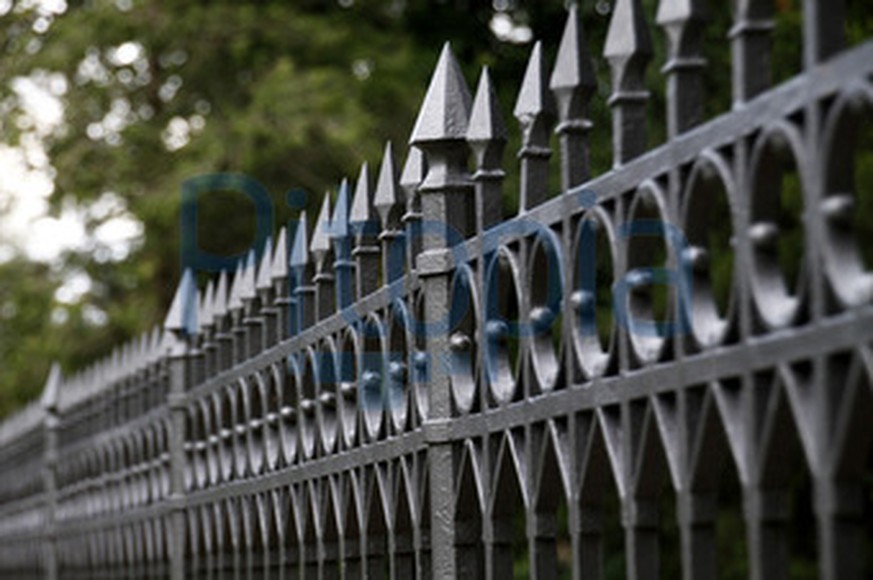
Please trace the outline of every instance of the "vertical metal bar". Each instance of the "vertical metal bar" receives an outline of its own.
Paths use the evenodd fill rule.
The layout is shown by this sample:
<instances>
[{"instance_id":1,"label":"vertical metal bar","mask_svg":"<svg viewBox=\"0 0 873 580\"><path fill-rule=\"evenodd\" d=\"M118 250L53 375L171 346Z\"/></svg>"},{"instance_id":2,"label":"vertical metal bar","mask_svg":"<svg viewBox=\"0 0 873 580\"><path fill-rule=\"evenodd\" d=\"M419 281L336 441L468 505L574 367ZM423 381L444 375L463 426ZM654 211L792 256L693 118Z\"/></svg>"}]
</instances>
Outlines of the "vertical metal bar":
<instances>
[{"instance_id":1,"label":"vertical metal bar","mask_svg":"<svg viewBox=\"0 0 873 580\"><path fill-rule=\"evenodd\" d=\"M62 380L60 368L56 362L52 367L46 384L43 390L41 405L43 413L43 427L42 474L43 494L45 499L44 514L44 535L41 539L43 546L43 554L44 562L43 567L45 580L57 580L59 576L58 555L58 544L56 536L56 522L58 503L57 469L59 456L58 451L58 432L60 425L60 418L58 410L59 393Z\"/></svg>"},{"instance_id":2,"label":"vertical metal bar","mask_svg":"<svg viewBox=\"0 0 873 580\"><path fill-rule=\"evenodd\" d=\"M803 0L803 9L804 37L804 61L806 69L810 69L839 52L845 45L845 0Z\"/></svg>"},{"instance_id":3,"label":"vertical metal bar","mask_svg":"<svg viewBox=\"0 0 873 580\"><path fill-rule=\"evenodd\" d=\"M423 218L431 229L438 229L424 237L423 253L418 256L417 268L422 279L425 304L425 324L427 349L430 354L429 369L429 416L424 428L433 434L428 449L431 502L432 565L434 579L456 578L454 508L455 464L451 442L438 436L439 430L452 415L450 375L443 367L442 354L449 351L449 330L446 326L450 307L451 255L449 248L454 241L448 236L452 233L466 237L472 232L474 224L471 183L465 169L467 153L465 140L471 103L469 90L450 49L446 44L441 55L409 143L421 148L427 156L428 172L420 188Z\"/></svg>"}]
</instances>

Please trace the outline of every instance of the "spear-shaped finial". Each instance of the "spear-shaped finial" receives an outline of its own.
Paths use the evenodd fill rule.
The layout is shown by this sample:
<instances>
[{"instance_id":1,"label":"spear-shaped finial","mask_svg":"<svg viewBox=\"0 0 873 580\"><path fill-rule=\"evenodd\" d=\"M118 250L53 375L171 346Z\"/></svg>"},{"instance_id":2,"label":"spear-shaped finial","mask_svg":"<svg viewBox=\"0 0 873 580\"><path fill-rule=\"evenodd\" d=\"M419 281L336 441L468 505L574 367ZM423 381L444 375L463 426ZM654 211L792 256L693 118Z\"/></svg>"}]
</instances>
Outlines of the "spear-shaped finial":
<instances>
[{"instance_id":1,"label":"spear-shaped finial","mask_svg":"<svg viewBox=\"0 0 873 580\"><path fill-rule=\"evenodd\" d=\"M213 280L210 279L207 283L202 298L198 314L198 318L201 328L205 332L211 330L214 326L213 311L215 299L215 288Z\"/></svg>"},{"instance_id":2,"label":"spear-shaped finial","mask_svg":"<svg viewBox=\"0 0 873 580\"><path fill-rule=\"evenodd\" d=\"M612 71L612 94L609 103L613 110L613 145L615 165L620 165L642 154L646 148L646 103L650 95L645 88L645 70L652 57L652 43L640 0L618 0L613 13L604 50L604 57L609 61Z\"/></svg>"},{"instance_id":3,"label":"spear-shaped finial","mask_svg":"<svg viewBox=\"0 0 873 580\"><path fill-rule=\"evenodd\" d=\"M656 21L665 31L669 41L668 61L662 70L668 76L667 103L667 116L668 136L673 137L700 123L703 119L703 70L706 64L703 54L703 47L705 8L703 0L661 0L657 13Z\"/></svg>"},{"instance_id":4,"label":"spear-shaped finial","mask_svg":"<svg viewBox=\"0 0 873 580\"><path fill-rule=\"evenodd\" d=\"M226 270L222 270L219 274L217 283L215 289L211 311L213 322L220 332L223 328L222 322L228 311L227 303L228 299L228 276Z\"/></svg>"},{"instance_id":5,"label":"spear-shaped finial","mask_svg":"<svg viewBox=\"0 0 873 580\"><path fill-rule=\"evenodd\" d=\"M405 246L401 226L404 210L393 158L393 149L390 141L386 143L379 172L374 200L374 205L379 217L382 227L380 238L382 242L382 273L387 284L403 276L404 268L404 253Z\"/></svg>"},{"instance_id":6,"label":"spear-shaped finial","mask_svg":"<svg viewBox=\"0 0 873 580\"><path fill-rule=\"evenodd\" d=\"M409 143L415 145L432 142L465 139L471 103L470 93L460 68L451 50L450 43L445 43L415 124Z\"/></svg>"},{"instance_id":7,"label":"spear-shaped finial","mask_svg":"<svg viewBox=\"0 0 873 580\"><path fill-rule=\"evenodd\" d=\"M359 197L356 192L354 201L350 201L350 188L348 179L343 179L340 185L331 223L331 238L334 250L334 261L332 265L336 279L335 287L336 293L336 307L341 309L351 305L354 300L354 278L353 274L354 264L351 259L352 253L352 238L355 231L354 218L352 213L356 211L355 203ZM366 180L366 165L365 163L361 173Z\"/></svg>"},{"instance_id":8,"label":"spear-shaped finial","mask_svg":"<svg viewBox=\"0 0 873 580\"><path fill-rule=\"evenodd\" d=\"M350 218L352 228L355 233L355 247L353 253L356 264L355 286L358 298L364 297L377 289L379 282L379 250L376 237L379 230L373 206L374 201L370 181L369 167L366 162L362 164L356 184Z\"/></svg>"},{"instance_id":9,"label":"spear-shaped finial","mask_svg":"<svg viewBox=\"0 0 873 580\"><path fill-rule=\"evenodd\" d=\"M399 228L404 211L401 193L398 188L397 175L394 164L392 143L388 141L385 146L377 180L377 185L373 203L375 209L378 213L383 230Z\"/></svg>"},{"instance_id":10,"label":"spear-shaped finial","mask_svg":"<svg viewBox=\"0 0 873 580\"><path fill-rule=\"evenodd\" d=\"M421 149L410 145L401 174L399 184L405 195L406 212L403 216L403 221L406 226L406 232L407 246L406 251L407 267L410 272L415 269L415 257L421 253L422 242L421 229L421 199L418 189L427 171L426 161Z\"/></svg>"},{"instance_id":11,"label":"spear-shaped finial","mask_svg":"<svg viewBox=\"0 0 873 580\"><path fill-rule=\"evenodd\" d=\"M277 239L273 254L270 271L271 278L275 281L278 280L285 280L288 275L288 267L289 263L287 230L284 225L280 230Z\"/></svg>"},{"instance_id":12,"label":"spear-shaped finial","mask_svg":"<svg viewBox=\"0 0 873 580\"><path fill-rule=\"evenodd\" d=\"M465 237L474 230L473 205L469 195L471 186L466 170L467 147L465 142L471 103L470 92L448 43L444 47L433 75L409 143L421 148L428 158L428 170L424 180L419 187L422 194L435 193L443 198L436 198L432 208L424 201L423 206L424 219L430 222L446 225L446 237L459 234ZM445 244L445 240L437 242L434 236L428 236L424 245L431 243Z\"/></svg>"},{"instance_id":13,"label":"spear-shaped finial","mask_svg":"<svg viewBox=\"0 0 873 580\"><path fill-rule=\"evenodd\" d=\"M260 263L258 267L256 281L256 289L263 295L269 295L273 285L272 269L273 259L273 247L271 237L267 237L262 254Z\"/></svg>"},{"instance_id":14,"label":"spear-shaped finial","mask_svg":"<svg viewBox=\"0 0 873 580\"><path fill-rule=\"evenodd\" d=\"M164 322L164 328L181 337L197 334L197 312L198 308L197 293L192 271L186 268L181 279L169 311Z\"/></svg>"},{"instance_id":15,"label":"spear-shaped finial","mask_svg":"<svg viewBox=\"0 0 873 580\"><path fill-rule=\"evenodd\" d=\"M289 264L293 272L293 291L296 302L296 307L292 317L292 332L311 326L314 321L314 289L311 285L313 273L313 267L309 252L308 226L306 212L302 211L300 215L295 231Z\"/></svg>"},{"instance_id":16,"label":"spear-shaped finial","mask_svg":"<svg viewBox=\"0 0 873 580\"><path fill-rule=\"evenodd\" d=\"M331 233L331 216L330 195L327 191L324 196L322 204L315 226L312 238L310 242L309 249L315 260L315 264L317 272L322 272L325 268L325 260L331 249L330 235Z\"/></svg>"},{"instance_id":17,"label":"spear-shaped finial","mask_svg":"<svg viewBox=\"0 0 873 580\"><path fill-rule=\"evenodd\" d=\"M481 234L483 230L500 222L502 218L502 182L505 175L501 167L503 154L507 138L507 133L500 107L487 66L482 71L473 104L467 135L467 140L476 157L476 171L473 176L476 192L477 233Z\"/></svg>"},{"instance_id":18,"label":"spear-shaped finial","mask_svg":"<svg viewBox=\"0 0 873 580\"><path fill-rule=\"evenodd\" d=\"M588 49L576 6L571 5L549 84L556 99L559 122L555 132L559 135L561 151L562 187L565 191L588 180L590 176L590 157L587 138L592 126L588 113L589 103L596 90L596 79L593 61Z\"/></svg>"},{"instance_id":19,"label":"spear-shaped finial","mask_svg":"<svg viewBox=\"0 0 873 580\"><path fill-rule=\"evenodd\" d=\"M60 365L55 361L51 366L43 391L41 399L41 405L43 409L49 412L53 412L57 410L59 399L62 376Z\"/></svg>"},{"instance_id":20,"label":"spear-shaped finial","mask_svg":"<svg viewBox=\"0 0 873 580\"><path fill-rule=\"evenodd\" d=\"M257 297L256 278L257 261L254 249L250 249L247 255L243 266L242 275L240 279L239 296L244 304L249 304Z\"/></svg>"},{"instance_id":21,"label":"spear-shaped finial","mask_svg":"<svg viewBox=\"0 0 873 580\"><path fill-rule=\"evenodd\" d=\"M521 160L521 186L520 207L522 211L531 209L546 199L548 192L548 161L551 155L549 143L555 111L553 97L549 90L546 75L547 67L539 40L532 50L514 110L514 115L518 120L522 133L522 147L518 154Z\"/></svg>"}]
</instances>

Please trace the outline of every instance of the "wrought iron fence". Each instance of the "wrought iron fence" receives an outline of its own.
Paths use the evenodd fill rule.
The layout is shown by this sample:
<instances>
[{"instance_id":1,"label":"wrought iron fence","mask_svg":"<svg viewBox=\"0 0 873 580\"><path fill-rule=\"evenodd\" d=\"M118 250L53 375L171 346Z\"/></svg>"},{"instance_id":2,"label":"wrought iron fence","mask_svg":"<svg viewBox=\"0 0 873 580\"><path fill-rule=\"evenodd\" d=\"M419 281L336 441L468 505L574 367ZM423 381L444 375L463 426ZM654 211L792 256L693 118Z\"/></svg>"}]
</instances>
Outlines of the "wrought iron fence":
<instances>
[{"instance_id":1,"label":"wrought iron fence","mask_svg":"<svg viewBox=\"0 0 873 580\"><path fill-rule=\"evenodd\" d=\"M187 271L164 325L74 377L51 373L42 399L0 425L0 571L7 577L90 578L454 578L656 577L710 578L733 573L769 580L806 572L841 580L870 575L873 339L873 275L853 220L860 193L852 178L860 133L873 112L873 42L844 49L842 2L804 1L804 71L780 86L770 87L771 2L736 1L731 35L734 108L712 119L704 119L702 13L698 1L662 1L656 18L667 34L667 141L647 150L645 72L653 49L638 0L617 0L604 51L612 70L613 170L593 177L588 168L589 105L595 96L593 70L580 23L572 8L552 72L535 44L514 111L521 128L519 214L501 215L503 152L507 131L486 69L472 98L449 46L444 47L411 137L406 164L398 176L389 144L373 189L365 166L354 190L344 182L333 210L327 196L311 235L306 221L200 291ZM553 130L557 135L562 191L550 197L548 183Z\"/></svg>"}]
</instances>

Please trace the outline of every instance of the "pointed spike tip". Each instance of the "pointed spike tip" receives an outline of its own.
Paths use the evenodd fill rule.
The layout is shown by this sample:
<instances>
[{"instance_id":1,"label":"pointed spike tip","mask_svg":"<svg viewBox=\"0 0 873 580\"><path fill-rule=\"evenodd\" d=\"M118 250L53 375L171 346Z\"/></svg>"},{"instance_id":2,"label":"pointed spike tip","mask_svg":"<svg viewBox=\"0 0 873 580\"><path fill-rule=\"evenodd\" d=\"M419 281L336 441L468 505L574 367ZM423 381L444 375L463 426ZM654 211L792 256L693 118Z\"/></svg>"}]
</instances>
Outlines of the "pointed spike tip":
<instances>
[{"instance_id":1,"label":"pointed spike tip","mask_svg":"<svg viewBox=\"0 0 873 580\"><path fill-rule=\"evenodd\" d=\"M385 147L378 177L376 192L374 198L374 205L384 226L395 226L399 219L402 206L393 157L393 146L389 140Z\"/></svg>"},{"instance_id":2,"label":"pointed spike tip","mask_svg":"<svg viewBox=\"0 0 873 580\"><path fill-rule=\"evenodd\" d=\"M293 243L289 265L294 268L303 268L309 263L308 242L308 229L306 211L302 211L300 215L295 232L294 242Z\"/></svg>"},{"instance_id":3,"label":"pointed spike tip","mask_svg":"<svg viewBox=\"0 0 873 580\"><path fill-rule=\"evenodd\" d=\"M273 255L272 238L268 237L265 243L257 275L256 286L257 290L268 290L272 288L272 269Z\"/></svg>"},{"instance_id":4,"label":"pointed spike tip","mask_svg":"<svg viewBox=\"0 0 873 580\"><path fill-rule=\"evenodd\" d=\"M552 94L548 89L548 83L545 76L546 67L545 58L543 54L541 42L537 41L532 50L514 109L514 116L521 121L526 121L544 115L553 115L555 110Z\"/></svg>"},{"instance_id":5,"label":"pointed spike tip","mask_svg":"<svg viewBox=\"0 0 873 580\"><path fill-rule=\"evenodd\" d=\"M424 99L409 142L415 144L460 139L465 139L472 100L469 89L458 64L451 50L450 44L446 43L443 48Z\"/></svg>"},{"instance_id":6,"label":"pointed spike tip","mask_svg":"<svg viewBox=\"0 0 873 580\"><path fill-rule=\"evenodd\" d=\"M575 5L571 5L556 58L555 66L550 81L550 89L555 90L564 90L587 89L592 92L596 85L596 79L593 62L587 47L583 33L578 18L578 11Z\"/></svg>"},{"instance_id":7,"label":"pointed spike tip","mask_svg":"<svg viewBox=\"0 0 873 580\"><path fill-rule=\"evenodd\" d=\"M273 259L271 264L270 273L272 280L287 278L289 261L287 229L284 225L279 232L273 254Z\"/></svg>"},{"instance_id":8,"label":"pointed spike tip","mask_svg":"<svg viewBox=\"0 0 873 580\"><path fill-rule=\"evenodd\" d=\"M369 169L368 165L365 161L361 167L356 184L355 190L349 217L350 223L363 225L371 219L372 215L372 207L373 201L370 186Z\"/></svg>"},{"instance_id":9,"label":"pointed spike tip","mask_svg":"<svg viewBox=\"0 0 873 580\"><path fill-rule=\"evenodd\" d=\"M682 24L695 20L699 21L704 19L706 14L705 6L701 0L660 0L656 16L656 22L660 25Z\"/></svg>"},{"instance_id":10,"label":"pointed spike tip","mask_svg":"<svg viewBox=\"0 0 873 580\"><path fill-rule=\"evenodd\" d=\"M197 312L198 308L197 291L191 268L185 270L164 323L164 329L180 335L192 335L197 333Z\"/></svg>"},{"instance_id":11,"label":"pointed spike tip","mask_svg":"<svg viewBox=\"0 0 873 580\"><path fill-rule=\"evenodd\" d=\"M646 58L652 55L652 43L647 23L639 0L617 0L610 23L604 50L604 57L611 61L615 60L621 61L633 58Z\"/></svg>"},{"instance_id":12,"label":"pointed spike tip","mask_svg":"<svg viewBox=\"0 0 873 580\"><path fill-rule=\"evenodd\" d=\"M400 182L401 187L407 190L411 190L418 187L423 180L426 173L426 160L421 150L417 147L411 145L402 171Z\"/></svg>"},{"instance_id":13,"label":"pointed spike tip","mask_svg":"<svg viewBox=\"0 0 873 580\"><path fill-rule=\"evenodd\" d=\"M348 178L344 178L341 182L338 191L337 199L330 221L329 238L344 238L349 236L349 229L350 213L352 206L350 199L350 187Z\"/></svg>"},{"instance_id":14,"label":"pointed spike tip","mask_svg":"<svg viewBox=\"0 0 873 580\"><path fill-rule=\"evenodd\" d=\"M309 249L319 259L323 258L330 249L331 214L330 195L326 191L323 201L315 226Z\"/></svg>"},{"instance_id":15,"label":"pointed spike tip","mask_svg":"<svg viewBox=\"0 0 873 580\"><path fill-rule=\"evenodd\" d=\"M47 410L52 410L57 408L60 390L60 386L62 379L62 375L60 365L55 361L51 366L43 391L41 399L42 407Z\"/></svg>"},{"instance_id":16,"label":"pointed spike tip","mask_svg":"<svg viewBox=\"0 0 873 580\"><path fill-rule=\"evenodd\" d=\"M507 133L499 103L491 79L488 66L484 66L481 73L475 97L473 102L469 125L466 137L469 142L506 141Z\"/></svg>"},{"instance_id":17,"label":"pointed spike tip","mask_svg":"<svg viewBox=\"0 0 873 580\"><path fill-rule=\"evenodd\" d=\"M245 260L241 259L237 264L230 286L228 301L228 309L232 311L237 310L241 310L243 307L241 293L243 281L242 279L245 274Z\"/></svg>"},{"instance_id":18,"label":"pointed spike tip","mask_svg":"<svg viewBox=\"0 0 873 580\"><path fill-rule=\"evenodd\" d=\"M250 249L246 257L242 274L240 289L240 298L244 300L250 300L256 297L256 279L257 261L254 249Z\"/></svg>"},{"instance_id":19,"label":"pointed spike tip","mask_svg":"<svg viewBox=\"0 0 873 580\"><path fill-rule=\"evenodd\" d=\"M226 270L222 270L219 275L215 290L214 299L212 309L213 322L227 314L228 288L228 276Z\"/></svg>"},{"instance_id":20,"label":"pointed spike tip","mask_svg":"<svg viewBox=\"0 0 873 580\"><path fill-rule=\"evenodd\" d=\"M198 315L199 321L203 328L213 326L215 294L215 288L213 280L209 280L204 291L200 306L200 310Z\"/></svg>"}]
</instances>

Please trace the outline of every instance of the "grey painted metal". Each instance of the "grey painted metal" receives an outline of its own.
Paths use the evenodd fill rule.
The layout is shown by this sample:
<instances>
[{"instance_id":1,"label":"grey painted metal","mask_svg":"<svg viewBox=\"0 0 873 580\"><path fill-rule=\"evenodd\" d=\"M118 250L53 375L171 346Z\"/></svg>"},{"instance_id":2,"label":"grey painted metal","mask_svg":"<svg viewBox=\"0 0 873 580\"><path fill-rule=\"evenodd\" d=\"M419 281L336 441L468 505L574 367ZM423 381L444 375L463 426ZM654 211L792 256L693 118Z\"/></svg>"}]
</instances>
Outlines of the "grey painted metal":
<instances>
[{"instance_id":1,"label":"grey painted metal","mask_svg":"<svg viewBox=\"0 0 873 580\"><path fill-rule=\"evenodd\" d=\"M781 86L770 87L768 60L773 13L769 1L737 1L731 37L735 110L708 120L703 117L702 10L697 0L663 0L656 15L669 40L666 74L669 140L648 150L644 123L649 105L643 76L653 47L638 0L617 1L604 52L612 68L613 170L591 177L587 141L590 101L595 97L594 64L573 7L548 85L543 47L535 45L514 111L521 128L521 213L506 219L501 207L507 129L486 69L473 99L448 45L442 51L398 177L391 145L386 146L374 191L364 163L354 189L342 182L334 206L326 195L318 220L279 233L257 261L254 254L198 291L187 271L164 324L70 378L53 369L41 399L0 424L0 576L14 578L398 578L512 577L514 564L525 559L531 578L604 578L611 521L623 530L621 555L628 578L654 578L667 556L665 520L675 523L683 579L714 578L720 574L716 540L726 486L740 490L729 507L743 518L749 575L757 580L788 577L789 528L799 525L788 503L806 500L821 579L861 579L870 526L863 521L873 443L873 278L850 223L856 194L850 171L858 129L873 116L873 43L842 47L842 4L805 1L805 71ZM631 332L617 320L591 321L598 292L629 288L623 307L640 319L653 316L652 280L640 267L679 268L686 294L674 291L667 310L689 327L677 334ZM802 189L798 273L789 279L775 254L783 232L780 183L793 170ZM718 225L734 249L728 297L714 296L710 258ZM621 230L637 219L662 219L684 232L687 246L659 236L626 239ZM562 192L549 197L551 134L556 122ZM603 266L596 287L582 273L592 258ZM656 261L650 248L660 243L668 258ZM796 494L797 481L807 481L811 497ZM516 337L511 329L530 321L530 332ZM602 241L593 257L584 243Z\"/></svg>"}]
</instances>

